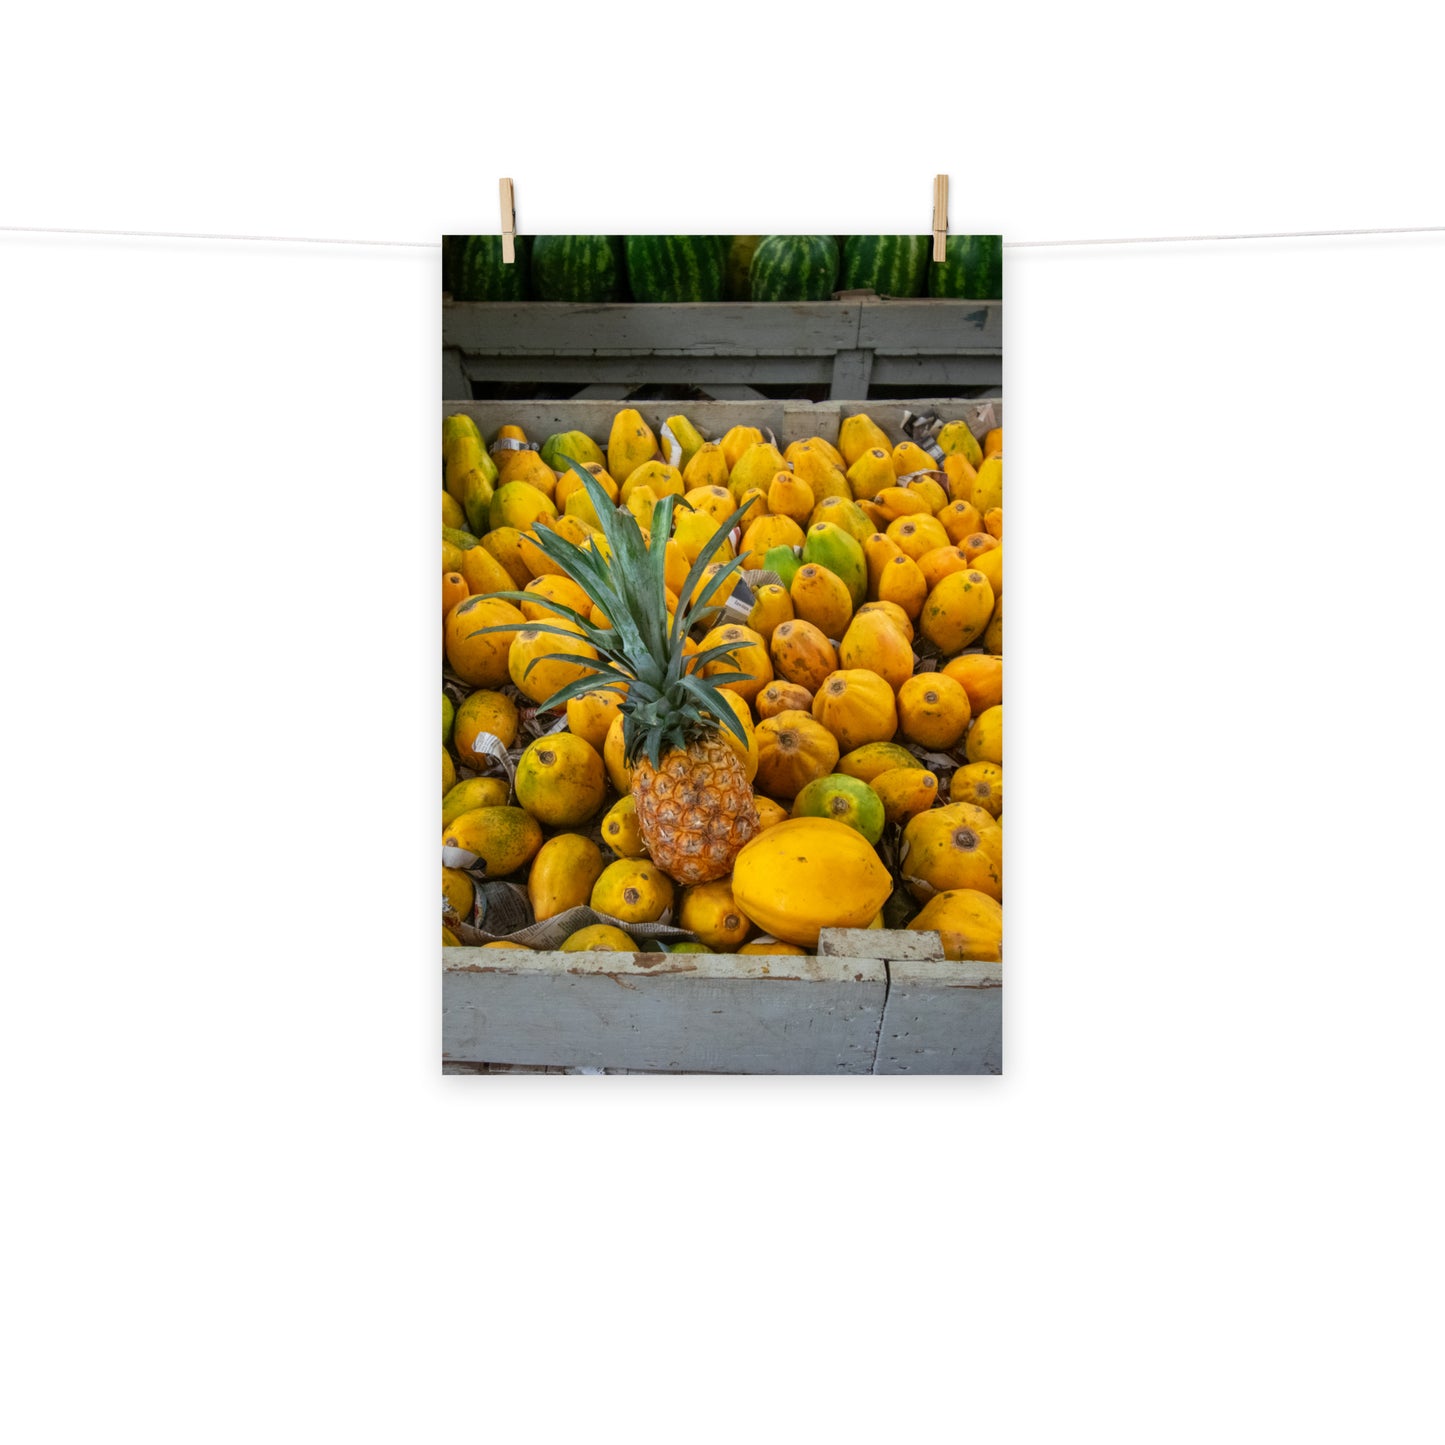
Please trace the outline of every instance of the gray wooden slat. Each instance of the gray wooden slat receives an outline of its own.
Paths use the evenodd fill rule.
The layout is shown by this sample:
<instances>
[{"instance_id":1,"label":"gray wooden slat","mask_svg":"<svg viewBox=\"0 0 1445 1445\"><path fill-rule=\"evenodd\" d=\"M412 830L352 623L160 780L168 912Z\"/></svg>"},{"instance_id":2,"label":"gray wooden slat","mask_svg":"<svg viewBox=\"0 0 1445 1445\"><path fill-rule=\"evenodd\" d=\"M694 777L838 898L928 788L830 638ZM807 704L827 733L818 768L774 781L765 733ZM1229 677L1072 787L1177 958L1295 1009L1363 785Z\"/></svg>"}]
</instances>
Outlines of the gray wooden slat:
<instances>
[{"instance_id":1,"label":"gray wooden slat","mask_svg":"<svg viewBox=\"0 0 1445 1445\"><path fill-rule=\"evenodd\" d=\"M443 1060L660 1071L771 1074L865 1074L873 1071L886 987L885 964L878 958L776 956L531 953L444 948Z\"/></svg>"},{"instance_id":2,"label":"gray wooden slat","mask_svg":"<svg viewBox=\"0 0 1445 1445\"><path fill-rule=\"evenodd\" d=\"M830 379L830 400L867 398L874 362L873 352L869 350L840 351L834 358Z\"/></svg>"},{"instance_id":3,"label":"gray wooden slat","mask_svg":"<svg viewBox=\"0 0 1445 1445\"><path fill-rule=\"evenodd\" d=\"M1002 344L1002 303L930 299L881 300L863 303L857 345L887 355L925 354L938 355L973 351L1000 352Z\"/></svg>"},{"instance_id":4,"label":"gray wooden slat","mask_svg":"<svg viewBox=\"0 0 1445 1445\"><path fill-rule=\"evenodd\" d=\"M470 399L472 394L470 384L463 367L461 354L456 348L444 348L442 355L443 398L457 400Z\"/></svg>"},{"instance_id":5,"label":"gray wooden slat","mask_svg":"<svg viewBox=\"0 0 1445 1445\"><path fill-rule=\"evenodd\" d=\"M616 401L624 399L628 394L630 389L627 385L619 383L597 383L586 387L576 393L572 400L605 400Z\"/></svg>"},{"instance_id":6,"label":"gray wooden slat","mask_svg":"<svg viewBox=\"0 0 1445 1445\"><path fill-rule=\"evenodd\" d=\"M870 383L876 386L908 386L923 390L931 387L947 385L1002 385L1002 357L996 354L911 356L875 355Z\"/></svg>"},{"instance_id":7,"label":"gray wooden slat","mask_svg":"<svg viewBox=\"0 0 1445 1445\"><path fill-rule=\"evenodd\" d=\"M701 388L711 394L712 399L720 401L741 401L754 402L767 400L763 393L750 386L734 383L710 383Z\"/></svg>"},{"instance_id":8,"label":"gray wooden slat","mask_svg":"<svg viewBox=\"0 0 1445 1445\"><path fill-rule=\"evenodd\" d=\"M873 1073L881 1075L998 1074L1002 1072L1002 965L959 961L889 958L889 984Z\"/></svg>"},{"instance_id":9,"label":"gray wooden slat","mask_svg":"<svg viewBox=\"0 0 1445 1445\"><path fill-rule=\"evenodd\" d=\"M659 353L686 356L826 356L857 345L861 308L858 302L829 302L795 304L737 303L572 305L565 303L443 303L443 344L469 352L529 356L562 353Z\"/></svg>"},{"instance_id":10,"label":"gray wooden slat","mask_svg":"<svg viewBox=\"0 0 1445 1445\"><path fill-rule=\"evenodd\" d=\"M551 383L556 382L593 383L598 382L694 384L723 381L785 385L825 384L832 377L833 357L729 356L684 356L660 354L614 355L593 354L572 356L552 355L526 356L464 353L462 366L470 379L483 382Z\"/></svg>"}]
</instances>

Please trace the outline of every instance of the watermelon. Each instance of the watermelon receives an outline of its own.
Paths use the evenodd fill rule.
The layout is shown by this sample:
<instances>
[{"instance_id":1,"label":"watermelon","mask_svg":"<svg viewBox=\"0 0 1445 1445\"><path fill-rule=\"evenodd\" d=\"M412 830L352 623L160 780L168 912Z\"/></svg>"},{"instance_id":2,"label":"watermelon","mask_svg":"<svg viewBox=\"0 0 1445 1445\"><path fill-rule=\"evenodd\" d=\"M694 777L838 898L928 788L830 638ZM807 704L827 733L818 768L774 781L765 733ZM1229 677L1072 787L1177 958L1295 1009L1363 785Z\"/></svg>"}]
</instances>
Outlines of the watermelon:
<instances>
[{"instance_id":1,"label":"watermelon","mask_svg":"<svg viewBox=\"0 0 1445 1445\"><path fill-rule=\"evenodd\" d=\"M535 296L542 301L585 303L603 303L624 300L627 294L624 244L621 236L575 236L537 236L532 243L531 279Z\"/></svg>"},{"instance_id":2,"label":"watermelon","mask_svg":"<svg viewBox=\"0 0 1445 1445\"><path fill-rule=\"evenodd\" d=\"M933 262L930 267L928 291L930 296L979 300L1001 300L1002 283L1001 266L1001 235L965 236L947 237L945 262Z\"/></svg>"},{"instance_id":3,"label":"watermelon","mask_svg":"<svg viewBox=\"0 0 1445 1445\"><path fill-rule=\"evenodd\" d=\"M526 299L530 248L529 237L515 237L515 263L508 265L502 261L502 240L500 234L452 237L451 278L454 298L459 301L517 301Z\"/></svg>"},{"instance_id":4,"label":"watermelon","mask_svg":"<svg viewBox=\"0 0 1445 1445\"><path fill-rule=\"evenodd\" d=\"M678 236L630 236L626 238L626 265L634 298L640 302L714 302L722 299L727 237L682 235Z\"/></svg>"},{"instance_id":5,"label":"watermelon","mask_svg":"<svg viewBox=\"0 0 1445 1445\"><path fill-rule=\"evenodd\" d=\"M760 236L733 236L727 238L724 285L724 299L730 301L748 301L750 297L749 271L752 258L758 246L764 238Z\"/></svg>"},{"instance_id":6,"label":"watermelon","mask_svg":"<svg viewBox=\"0 0 1445 1445\"><path fill-rule=\"evenodd\" d=\"M766 302L820 301L828 299L834 291L839 267L839 254L836 242L831 236L808 236L777 235L765 237L756 250L750 268L751 300Z\"/></svg>"},{"instance_id":7,"label":"watermelon","mask_svg":"<svg viewBox=\"0 0 1445 1445\"><path fill-rule=\"evenodd\" d=\"M871 289L880 295L910 297L923 295L927 285L932 243L932 236L849 236L844 249L841 289Z\"/></svg>"}]
</instances>

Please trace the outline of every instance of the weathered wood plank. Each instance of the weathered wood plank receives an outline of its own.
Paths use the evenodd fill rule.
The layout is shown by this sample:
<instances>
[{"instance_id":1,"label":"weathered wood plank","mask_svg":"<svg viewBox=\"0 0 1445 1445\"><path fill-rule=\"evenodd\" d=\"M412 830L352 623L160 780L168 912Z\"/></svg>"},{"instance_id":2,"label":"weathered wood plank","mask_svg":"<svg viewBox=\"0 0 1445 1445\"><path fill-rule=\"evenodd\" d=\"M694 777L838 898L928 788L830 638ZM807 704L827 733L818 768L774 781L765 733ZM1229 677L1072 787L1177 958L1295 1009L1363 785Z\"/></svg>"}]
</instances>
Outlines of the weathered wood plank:
<instances>
[{"instance_id":1,"label":"weathered wood plank","mask_svg":"<svg viewBox=\"0 0 1445 1445\"><path fill-rule=\"evenodd\" d=\"M874 364L874 356L871 350L840 351L834 358L830 378L830 400L867 398Z\"/></svg>"},{"instance_id":2,"label":"weathered wood plank","mask_svg":"<svg viewBox=\"0 0 1445 1445\"><path fill-rule=\"evenodd\" d=\"M710 393L712 399L720 401L741 401L754 402L766 400L764 394L750 386L738 383L707 383L700 388Z\"/></svg>"},{"instance_id":3,"label":"weathered wood plank","mask_svg":"<svg viewBox=\"0 0 1445 1445\"><path fill-rule=\"evenodd\" d=\"M571 400L609 400L614 401L624 399L628 394L630 389L627 385L618 383L597 383L583 388Z\"/></svg>"},{"instance_id":4,"label":"weathered wood plank","mask_svg":"<svg viewBox=\"0 0 1445 1445\"><path fill-rule=\"evenodd\" d=\"M1002 1073L1002 965L957 961L889 958L889 986L873 1073L882 1075L995 1074Z\"/></svg>"},{"instance_id":5,"label":"weathered wood plank","mask_svg":"<svg viewBox=\"0 0 1445 1445\"><path fill-rule=\"evenodd\" d=\"M856 346L861 312L859 302L828 302L793 304L741 303L575 305L564 303L443 303L443 345L474 353L506 354L523 357L562 353L613 354L636 352L708 357L772 355L782 357L826 356Z\"/></svg>"},{"instance_id":6,"label":"weathered wood plank","mask_svg":"<svg viewBox=\"0 0 1445 1445\"><path fill-rule=\"evenodd\" d=\"M881 959L788 956L519 953L444 948L443 1060L676 1072L776 1074L856 1074L873 1072L887 983Z\"/></svg>"},{"instance_id":7,"label":"weathered wood plank","mask_svg":"<svg viewBox=\"0 0 1445 1445\"><path fill-rule=\"evenodd\" d=\"M442 355L442 378L444 399L458 400L471 398L472 394L470 383L463 368L461 353L454 348L444 348Z\"/></svg>"},{"instance_id":8,"label":"weathered wood plank","mask_svg":"<svg viewBox=\"0 0 1445 1445\"><path fill-rule=\"evenodd\" d=\"M1002 359L1000 353L966 355L913 355L907 356L875 354L870 383L876 386L909 386L925 390L932 387L962 385L1002 385Z\"/></svg>"},{"instance_id":9,"label":"weathered wood plank","mask_svg":"<svg viewBox=\"0 0 1445 1445\"><path fill-rule=\"evenodd\" d=\"M1002 303L930 299L893 299L864 302L856 345L884 355L926 354L930 355L957 354L971 351L1000 352L1002 345Z\"/></svg>"},{"instance_id":10,"label":"weathered wood plank","mask_svg":"<svg viewBox=\"0 0 1445 1445\"><path fill-rule=\"evenodd\" d=\"M824 929L820 935L819 952L824 955L846 957L859 952L878 955L891 963L896 960L944 960L941 936L936 931L867 929Z\"/></svg>"},{"instance_id":11,"label":"weathered wood plank","mask_svg":"<svg viewBox=\"0 0 1445 1445\"><path fill-rule=\"evenodd\" d=\"M465 353L461 365L471 380L494 383L619 382L632 386L654 383L681 385L727 381L784 385L809 385L829 382L833 369L832 357L671 356L658 353L618 355L547 355L527 356Z\"/></svg>"}]
</instances>

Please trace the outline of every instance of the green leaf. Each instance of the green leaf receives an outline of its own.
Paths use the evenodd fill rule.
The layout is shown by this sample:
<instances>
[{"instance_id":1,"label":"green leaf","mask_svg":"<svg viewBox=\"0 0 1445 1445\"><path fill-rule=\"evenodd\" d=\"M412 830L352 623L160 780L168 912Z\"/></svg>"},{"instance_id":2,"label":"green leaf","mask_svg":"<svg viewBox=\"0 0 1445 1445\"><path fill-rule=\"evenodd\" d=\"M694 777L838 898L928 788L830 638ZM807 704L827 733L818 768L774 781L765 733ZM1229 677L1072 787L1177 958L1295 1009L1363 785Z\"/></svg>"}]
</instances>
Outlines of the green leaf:
<instances>
[{"instance_id":1,"label":"green leaf","mask_svg":"<svg viewBox=\"0 0 1445 1445\"><path fill-rule=\"evenodd\" d=\"M542 703L538 704L538 711L546 712L563 705L574 697L601 691L617 691L625 694L626 684L598 682L596 675L578 679L564 685Z\"/></svg>"},{"instance_id":2,"label":"green leaf","mask_svg":"<svg viewBox=\"0 0 1445 1445\"><path fill-rule=\"evenodd\" d=\"M720 726L732 732L746 748L748 739L740 720L729 704L724 700L716 687L710 687L707 682L692 674L688 674L679 679L680 684L702 704L707 712L715 718Z\"/></svg>"},{"instance_id":3,"label":"green leaf","mask_svg":"<svg viewBox=\"0 0 1445 1445\"><path fill-rule=\"evenodd\" d=\"M689 655L686 659L687 671L699 672L703 666L715 659L726 657L735 662L733 654L750 646L757 645L748 640L740 642L718 644Z\"/></svg>"},{"instance_id":4,"label":"green leaf","mask_svg":"<svg viewBox=\"0 0 1445 1445\"><path fill-rule=\"evenodd\" d=\"M721 525L699 552L688 575L679 598L679 605L671 636L672 643L675 647L683 632L683 619L691 610L688 601L716 551L730 535L746 508L741 506Z\"/></svg>"}]
</instances>

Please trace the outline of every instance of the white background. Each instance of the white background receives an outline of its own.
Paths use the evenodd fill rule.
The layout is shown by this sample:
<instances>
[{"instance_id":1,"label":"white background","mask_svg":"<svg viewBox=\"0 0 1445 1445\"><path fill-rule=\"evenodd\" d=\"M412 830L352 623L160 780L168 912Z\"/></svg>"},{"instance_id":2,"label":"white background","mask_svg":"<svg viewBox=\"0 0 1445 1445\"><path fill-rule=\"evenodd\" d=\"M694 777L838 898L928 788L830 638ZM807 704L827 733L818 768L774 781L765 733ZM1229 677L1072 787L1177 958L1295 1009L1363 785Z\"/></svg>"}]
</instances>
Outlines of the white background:
<instances>
[{"instance_id":1,"label":"white background","mask_svg":"<svg viewBox=\"0 0 1445 1445\"><path fill-rule=\"evenodd\" d=\"M7 929L5 1290L14 1439L517 1441L1405 1441L1439 1439L1440 1176L1440 661L1442 237L1008 253L1010 901L1006 1075L1001 1081L442 1080L435 945L435 486L439 252L0 236ZM1154 6L914 7L861 19L745 4L684 21L675 5L607 12L259 5L222 15L159 5L29 14L7 35L0 223L415 239L496 226L496 177L515 176L523 231L923 231L935 170L951 174L953 228L1028 238L1443 223L1435 45L1403 7L1213 5L1188 18Z\"/></svg>"}]
</instances>

